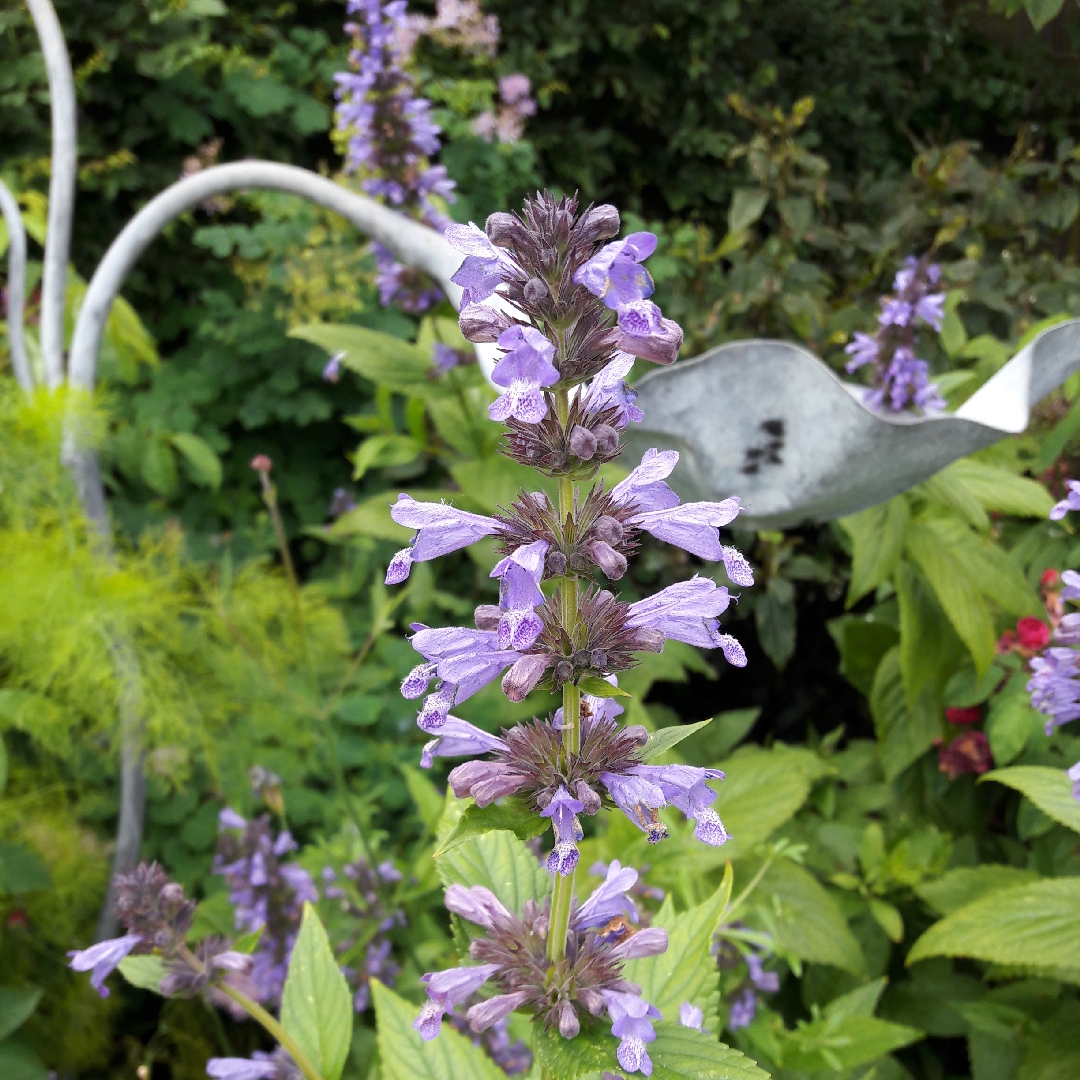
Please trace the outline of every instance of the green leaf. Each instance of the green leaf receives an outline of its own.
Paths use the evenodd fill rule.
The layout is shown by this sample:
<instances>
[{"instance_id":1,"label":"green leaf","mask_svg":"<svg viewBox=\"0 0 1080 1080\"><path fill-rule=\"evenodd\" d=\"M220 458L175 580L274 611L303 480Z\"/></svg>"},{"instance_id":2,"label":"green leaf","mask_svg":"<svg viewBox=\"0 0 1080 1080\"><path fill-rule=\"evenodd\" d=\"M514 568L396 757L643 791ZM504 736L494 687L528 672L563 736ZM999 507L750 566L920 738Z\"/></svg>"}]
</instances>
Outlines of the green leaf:
<instances>
[{"instance_id":1,"label":"green leaf","mask_svg":"<svg viewBox=\"0 0 1080 1080\"><path fill-rule=\"evenodd\" d=\"M753 921L774 935L778 951L788 952L806 961L832 965L855 975L864 975L866 965L861 946L852 933L837 903L812 874L788 859L778 858L769 868L753 895L756 917Z\"/></svg>"},{"instance_id":2,"label":"green leaf","mask_svg":"<svg viewBox=\"0 0 1080 1080\"><path fill-rule=\"evenodd\" d=\"M957 312L953 310L945 314L940 334L942 345L948 356L954 357L962 350L968 339L964 325Z\"/></svg>"},{"instance_id":3,"label":"green leaf","mask_svg":"<svg viewBox=\"0 0 1080 1080\"><path fill-rule=\"evenodd\" d=\"M1023 5L1036 32L1059 14L1064 4L1064 0L1023 0Z\"/></svg>"},{"instance_id":4,"label":"green leaf","mask_svg":"<svg viewBox=\"0 0 1080 1080\"><path fill-rule=\"evenodd\" d=\"M586 676L579 681L578 688L582 693L601 698L629 698L633 696L625 690L618 687L597 676Z\"/></svg>"},{"instance_id":5,"label":"green leaf","mask_svg":"<svg viewBox=\"0 0 1080 1080\"><path fill-rule=\"evenodd\" d=\"M918 1028L930 1035L953 1037L967 1035L968 1025L955 1008L955 1004L979 999L986 991L980 979L954 972L952 961L942 958L921 961L911 970L911 978L892 983L885 994L881 1010L883 1018Z\"/></svg>"},{"instance_id":6,"label":"green leaf","mask_svg":"<svg viewBox=\"0 0 1080 1080\"><path fill-rule=\"evenodd\" d=\"M641 761L648 762L660 756L687 738L709 725L713 721L709 719L698 723L687 725L674 725L661 729L649 736L647 743L640 751Z\"/></svg>"},{"instance_id":7,"label":"green leaf","mask_svg":"<svg viewBox=\"0 0 1080 1080\"><path fill-rule=\"evenodd\" d=\"M0 1041L4 1040L24 1023L32 1015L42 995L42 990L37 986L27 985L18 987L0 986Z\"/></svg>"},{"instance_id":8,"label":"green leaf","mask_svg":"<svg viewBox=\"0 0 1080 1080\"><path fill-rule=\"evenodd\" d=\"M757 188L740 188L735 190L728 210L728 231L733 234L741 233L759 220L769 202L769 191Z\"/></svg>"},{"instance_id":9,"label":"green leaf","mask_svg":"<svg viewBox=\"0 0 1080 1080\"><path fill-rule=\"evenodd\" d=\"M886 977L880 977L834 999L824 1007L823 1016L830 1019L843 1019L851 1017L873 1017L888 981Z\"/></svg>"},{"instance_id":10,"label":"green leaf","mask_svg":"<svg viewBox=\"0 0 1080 1080\"><path fill-rule=\"evenodd\" d=\"M878 740L881 764L887 780L893 780L932 746L940 730L940 722L929 708L919 708L914 717L909 713L900 661L900 647L896 646L885 654L876 672L870 696L870 707Z\"/></svg>"},{"instance_id":11,"label":"green leaf","mask_svg":"<svg viewBox=\"0 0 1080 1080\"><path fill-rule=\"evenodd\" d=\"M1022 793L1047 816L1075 831L1080 833L1080 803L1072 795L1072 784L1064 770L1041 766L1017 766L1011 768L994 770L984 775L981 780L992 780L1010 787Z\"/></svg>"},{"instance_id":12,"label":"green leaf","mask_svg":"<svg viewBox=\"0 0 1080 1080\"><path fill-rule=\"evenodd\" d=\"M407 787L425 825L430 828L434 828L441 817L445 802L445 797L426 774L421 770L409 765L400 765L400 769L405 778Z\"/></svg>"},{"instance_id":13,"label":"green leaf","mask_svg":"<svg viewBox=\"0 0 1080 1080\"><path fill-rule=\"evenodd\" d=\"M883 900L876 898L872 898L868 901L871 915L892 942L897 943L903 941L904 931L904 925L902 915L895 906Z\"/></svg>"},{"instance_id":14,"label":"green leaf","mask_svg":"<svg viewBox=\"0 0 1080 1080\"><path fill-rule=\"evenodd\" d=\"M6 787L9 773L9 761L7 751L2 736L0 736L0 795L2 795Z\"/></svg>"},{"instance_id":15,"label":"green leaf","mask_svg":"<svg viewBox=\"0 0 1080 1080\"><path fill-rule=\"evenodd\" d=\"M308 341L323 348L330 355L342 353L341 361L345 366L372 381L400 393L412 395L434 386L429 377L432 370L429 350L388 334L358 326L334 324L312 324L293 328L288 332L290 336Z\"/></svg>"},{"instance_id":16,"label":"green leaf","mask_svg":"<svg viewBox=\"0 0 1080 1080\"><path fill-rule=\"evenodd\" d=\"M324 929L311 903L305 903L300 930L294 946L282 995L281 1023L321 1074L323 1080L339 1080L349 1052L353 1020L352 997L334 956Z\"/></svg>"},{"instance_id":17,"label":"green leaf","mask_svg":"<svg viewBox=\"0 0 1080 1080\"><path fill-rule=\"evenodd\" d=\"M164 962L159 956L154 955L127 956L118 964L118 970L130 984L138 988L158 993L161 981L167 973L167 968Z\"/></svg>"},{"instance_id":18,"label":"green leaf","mask_svg":"<svg viewBox=\"0 0 1080 1080\"><path fill-rule=\"evenodd\" d=\"M862 615L846 614L831 620L826 624L840 654L840 672L857 689L868 697L872 690L875 675L884 656L899 641L899 630L872 611Z\"/></svg>"},{"instance_id":19,"label":"green leaf","mask_svg":"<svg viewBox=\"0 0 1080 1080\"><path fill-rule=\"evenodd\" d=\"M556 1031L549 1031L534 1023L532 1046L536 1063L544 1076L556 1077L560 1080L574 1080L578 1077L619 1069L616 1056L618 1040L610 1034L610 1028L605 1016L597 1021L587 1016L583 1017L580 1033L572 1040L563 1039Z\"/></svg>"},{"instance_id":20,"label":"green leaf","mask_svg":"<svg viewBox=\"0 0 1080 1080\"><path fill-rule=\"evenodd\" d=\"M849 607L890 577L903 550L910 515L907 500L901 496L851 516L840 519L839 523L851 538L853 545L852 574L846 603Z\"/></svg>"},{"instance_id":21,"label":"green leaf","mask_svg":"<svg viewBox=\"0 0 1080 1080\"><path fill-rule=\"evenodd\" d=\"M507 798L498 804L491 804L483 808L473 805L469 805L453 829L440 844L433 857L440 857L474 837L500 830L508 831L524 842L544 833L549 828L549 822L528 805L525 799Z\"/></svg>"},{"instance_id":22,"label":"green leaf","mask_svg":"<svg viewBox=\"0 0 1080 1080\"><path fill-rule=\"evenodd\" d=\"M961 908L934 925L915 942L906 959L907 965L930 956L964 956L992 963L1058 969L1080 970L1080 876L1046 880L995 892Z\"/></svg>"},{"instance_id":23,"label":"green leaf","mask_svg":"<svg viewBox=\"0 0 1080 1080\"><path fill-rule=\"evenodd\" d=\"M242 935L236 939L232 946L232 950L245 955L249 955L253 954L261 939L265 928L265 924L254 931L247 934Z\"/></svg>"},{"instance_id":24,"label":"green leaf","mask_svg":"<svg viewBox=\"0 0 1080 1080\"><path fill-rule=\"evenodd\" d=\"M50 1072L34 1051L19 1042L8 1040L0 1044L0 1076L5 1080L49 1080Z\"/></svg>"},{"instance_id":25,"label":"green leaf","mask_svg":"<svg viewBox=\"0 0 1080 1080\"><path fill-rule=\"evenodd\" d=\"M985 728L995 763L1006 766L1020 755L1031 737L1042 729L1046 718L1031 706L1030 695L1026 689L1028 675L1020 671L1012 676L1003 691L995 696L991 702Z\"/></svg>"},{"instance_id":26,"label":"green leaf","mask_svg":"<svg viewBox=\"0 0 1080 1080\"><path fill-rule=\"evenodd\" d=\"M385 1080L505 1080L505 1073L481 1050L446 1023L436 1039L426 1043L412 1026L420 1008L403 999L374 978L370 984L377 1019L380 1075Z\"/></svg>"},{"instance_id":27,"label":"green leaf","mask_svg":"<svg viewBox=\"0 0 1080 1080\"><path fill-rule=\"evenodd\" d=\"M943 470L917 486L913 492L958 512L969 525L980 531L988 530L990 522L989 518L976 495L962 479L947 470Z\"/></svg>"},{"instance_id":28,"label":"green leaf","mask_svg":"<svg viewBox=\"0 0 1080 1080\"><path fill-rule=\"evenodd\" d=\"M684 1027L669 1017L655 1025L656 1039L648 1048L654 1067L652 1080L768 1080L768 1074L762 1071L753 1060L709 1036L690 1028Z\"/></svg>"},{"instance_id":29,"label":"green leaf","mask_svg":"<svg viewBox=\"0 0 1080 1080\"><path fill-rule=\"evenodd\" d=\"M45 863L37 852L23 845L7 841L0 841L0 895L19 895L49 889L53 884Z\"/></svg>"},{"instance_id":30,"label":"green leaf","mask_svg":"<svg viewBox=\"0 0 1080 1080\"><path fill-rule=\"evenodd\" d=\"M236 933L235 913L227 890L223 889L199 902L186 940L194 942L213 934L230 937Z\"/></svg>"},{"instance_id":31,"label":"green leaf","mask_svg":"<svg viewBox=\"0 0 1080 1080\"><path fill-rule=\"evenodd\" d=\"M722 882L713 895L702 903L678 915L666 904L654 918L652 924L668 931L668 949L660 955L626 962L623 970L629 980L642 986L642 996L658 1008L666 1018L677 1019L682 1002L689 1002L703 1010L706 1027L715 1031L719 999L718 972L711 948L714 934L730 899L733 877L729 864Z\"/></svg>"},{"instance_id":32,"label":"green leaf","mask_svg":"<svg viewBox=\"0 0 1080 1080\"><path fill-rule=\"evenodd\" d=\"M410 436L398 434L379 434L370 436L363 441L352 458L354 467L353 480L360 480L370 469L407 464L415 460L422 451L422 447Z\"/></svg>"},{"instance_id":33,"label":"green leaf","mask_svg":"<svg viewBox=\"0 0 1080 1080\"><path fill-rule=\"evenodd\" d=\"M546 871L522 840L508 831L499 830L472 837L437 859L438 872L444 884L482 885L488 888L512 911L519 913L528 899L542 900L550 890L550 878ZM459 801L448 798L448 808ZM440 841L444 838L440 827Z\"/></svg>"},{"instance_id":34,"label":"green leaf","mask_svg":"<svg viewBox=\"0 0 1080 1080\"><path fill-rule=\"evenodd\" d=\"M1005 469L986 464L972 459L960 459L949 466L938 475L961 481L967 490L978 502L982 509L1022 517L1047 518L1054 503L1053 498L1041 484L1034 480L1017 475Z\"/></svg>"},{"instance_id":35,"label":"green leaf","mask_svg":"<svg viewBox=\"0 0 1080 1080\"><path fill-rule=\"evenodd\" d=\"M474 503L484 513L494 513L499 507L508 508L522 491L545 490L554 503L557 499L557 487L556 482L500 454L495 454L488 457L466 462L453 466L450 471L461 492Z\"/></svg>"},{"instance_id":36,"label":"green leaf","mask_svg":"<svg viewBox=\"0 0 1080 1080\"><path fill-rule=\"evenodd\" d=\"M832 1016L801 1024L781 1043L784 1068L811 1072L828 1071L841 1072L872 1061L892 1051L917 1041L923 1037L923 1033L915 1029L872 1017L860 1016Z\"/></svg>"},{"instance_id":37,"label":"green leaf","mask_svg":"<svg viewBox=\"0 0 1080 1080\"><path fill-rule=\"evenodd\" d=\"M151 437L146 443L143 453L140 471L142 478L151 489L162 496L168 496L175 492L178 480L175 456L169 443L161 438Z\"/></svg>"},{"instance_id":38,"label":"green leaf","mask_svg":"<svg viewBox=\"0 0 1080 1080\"><path fill-rule=\"evenodd\" d=\"M936 880L919 884L913 888L917 895L939 914L947 915L988 894L1037 881L1038 877L1035 872L998 864L987 864L975 867L964 867L951 870Z\"/></svg>"},{"instance_id":39,"label":"green leaf","mask_svg":"<svg viewBox=\"0 0 1080 1080\"><path fill-rule=\"evenodd\" d=\"M390 516L390 508L397 499L398 489L392 489L369 497L344 514L326 530L319 529L317 535L323 535L331 539L339 540L354 536L368 536L378 539L383 539L405 544L413 534L413 530L396 524ZM439 490L412 490L408 493L418 501L437 502L446 496L447 492Z\"/></svg>"},{"instance_id":40,"label":"green leaf","mask_svg":"<svg viewBox=\"0 0 1080 1080\"><path fill-rule=\"evenodd\" d=\"M195 482L215 490L220 488L222 480L222 465L218 456L205 440L189 433L176 433L171 436L171 442L181 453L185 459Z\"/></svg>"},{"instance_id":41,"label":"green leaf","mask_svg":"<svg viewBox=\"0 0 1080 1080\"><path fill-rule=\"evenodd\" d=\"M1066 414L1043 440L1036 460L1032 468L1034 472L1041 473L1050 467L1064 451L1069 444L1080 432L1080 398L1071 405Z\"/></svg>"}]
</instances>

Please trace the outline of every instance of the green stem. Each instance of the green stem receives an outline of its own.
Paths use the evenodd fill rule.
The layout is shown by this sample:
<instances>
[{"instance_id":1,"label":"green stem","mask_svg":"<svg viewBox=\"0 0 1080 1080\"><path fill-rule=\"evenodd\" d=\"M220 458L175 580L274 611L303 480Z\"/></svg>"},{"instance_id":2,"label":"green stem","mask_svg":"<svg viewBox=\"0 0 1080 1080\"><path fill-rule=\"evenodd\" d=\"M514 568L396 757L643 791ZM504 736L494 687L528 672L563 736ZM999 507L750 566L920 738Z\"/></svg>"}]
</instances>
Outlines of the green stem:
<instances>
[{"instance_id":1,"label":"green stem","mask_svg":"<svg viewBox=\"0 0 1080 1080\"><path fill-rule=\"evenodd\" d=\"M558 962L564 957L570 914L573 884L573 875L564 876L556 874L553 889L550 922L548 937L548 958L553 964Z\"/></svg>"},{"instance_id":2,"label":"green stem","mask_svg":"<svg viewBox=\"0 0 1080 1080\"><path fill-rule=\"evenodd\" d=\"M307 1080L322 1080L321 1075L300 1047L279 1022L259 1004L228 983L220 983L218 988L233 1000L268 1031L290 1055Z\"/></svg>"}]
</instances>

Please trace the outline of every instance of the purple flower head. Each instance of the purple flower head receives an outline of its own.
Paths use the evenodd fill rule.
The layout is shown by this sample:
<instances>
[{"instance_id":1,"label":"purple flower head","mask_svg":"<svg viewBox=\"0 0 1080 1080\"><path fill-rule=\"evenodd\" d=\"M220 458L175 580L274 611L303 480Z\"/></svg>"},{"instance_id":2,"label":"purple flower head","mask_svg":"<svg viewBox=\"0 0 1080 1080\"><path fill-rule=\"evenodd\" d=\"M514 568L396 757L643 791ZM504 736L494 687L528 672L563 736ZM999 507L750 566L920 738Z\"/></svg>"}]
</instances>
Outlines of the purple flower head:
<instances>
[{"instance_id":1,"label":"purple flower head","mask_svg":"<svg viewBox=\"0 0 1080 1080\"><path fill-rule=\"evenodd\" d=\"M651 277L641 263L655 251L657 241L654 234L642 232L631 234L622 240L609 243L575 272L573 281L604 301L605 305L616 310L628 304L645 299L652 294L654 287Z\"/></svg>"},{"instance_id":2,"label":"purple flower head","mask_svg":"<svg viewBox=\"0 0 1080 1080\"><path fill-rule=\"evenodd\" d=\"M583 837L583 831L576 815L584 811L584 803L570 795L565 786L560 786L548 806L541 812L541 816L552 819L555 841L555 845L547 861L547 868L549 872L567 876L573 873L578 860L577 842Z\"/></svg>"},{"instance_id":3,"label":"purple flower head","mask_svg":"<svg viewBox=\"0 0 1080 1080\"><path fill-rule=\"evenodd\" d=\"M1080 654L1070 648L1052 647L1031 660L1032 675L1027 684L1027 690L1032 696L1031 703L1033 708L1045 714L1048 718L1045 726L1046 734L1051 735L1055 728L1080 717Z\"/></svg>"},{"instance_id":4,"label":"purple flower head","mask_svg":"<svg viewBox=\"0 0 1080 1080\"><path fill-rule=\"evenodd\" d=\"M748 1027L755 1017L757 1004L757 997L751 989L747 988L740 993L732 1002L727 1025L728 1029L732 1031Z\"/></svg>"},{"instance_id":5,"label":"purple flower head","mask_svg":"<svg viewBox=\"0 0 1080 1080\"><path fill-rule=\"evenodd\" d=\"M700 1007L694 1006L691 1002L685 1001L680 1005L680 1025L691 1028L702 1032L704 1019L703 1011Z\"/></svg>"},{"instance_id":6,"label":"purple flower head","mask_svg":"<svg viewBox=\"0 0 1080 1080\"><path fill-rule=\"evenodd\" d=\"M500 580L500 609L504 612L498 624L498 641L500 648L510 648L520 651L527 649L536 641L543 629L543 622L533 609L545 600L539 586L544 573L546 555L550 545L547 540L542 539L519 547L510 555L500 560L489 576Z\"/></svg>"},{"instance_id":7,"label":"purple flower head","mask_svg":"<svg viewBox=\"0 0 1080 1080\"><path fill-rule=\"evenodd\" d=\"M429 742L424 746L421 759L421 767L430 768L435 757L454 757L475 756L489 752L504 749L505 745L503 740L480 729L465 721L453 716L447 716L439 731L438 737Z\"/></svg>"},{"instance_id":8,"label":"purple flower head","mask_svg":"<svg viewBox=\"0 0 1080 1080\"><path fill-rule=\"evenodd\" d=\"M940 332L945 315L943 307L946 297L943 293L922 296L916 303L914 310L915 316L927 324L932 326L934 330Z\"/></svg>"},{"instance_id":9,"label":"purple flower head","mask_svg":"<svg viewBox=\"0 0 1080 1080\"><path fill-rule=\"evenodd\" d=\"M103 999L110 996L110 992L103 982L116 968L121 961L130 954L133 949L143 941L143 936L139 934L129 934L122 937L101 942L85 950L69 952L69 967L77 972L92 971L91 985Z\"/></svg>"},{"instance_id":10,"label":"purple flower head","mask_svg":"<svg viewBox=\"0 0 1080 1080\"><path fill-rule=\"evenodd\" d=\"M523 74L518 73L505 76L499 79L499 94L502 101L507 104L514 104L529 96L531 88L530 78Z\"/></svg>"},{"instance_id":11,"label":"purple flower head","mask_svg":"<svg viewBox=\"0 0 1080 1080\"><path fill-rule=\"evenodd\" d=\"M625 378L632 368L635 359L631 354L619 351L611 362L595 376L589 385L586 401L589 411L594 413L604 409L615 408L619 409L619 417L614 423L618 429L626 427L629 422L639 422L644 418L644 414L634 403L638 394L626 383Z\"/></svg>"},{"instance_id":12,"label":"purple flower head","mask_svg":"<svg viewBox=\"0 0 1080 1080\"><path fill-rule=\"evenodd\" d=\"M660 451L651 448L644 455L640 464L623 480L612 489L612 500L623 506L633 505L641 512L669 509L679 505L679 498L664 481L672 473L680 457L676 451Z\"/></svg>"},{"instance_id":13,"label":"purple flower head","mask_svg":"<svg viewBox=\"0 0 1080 1080\"><path fill-rule=\"evenodd\" d=\"M1055 504L1050 513L1050 520L1057 521L1063 519L1069 511L1080 510L1080 481L1070 480L1067 484L1068 490L1064 499Z\"/></svg>"},{"instance_id":14,"label":"purple flower head","mask_svg":"<svg viewBox=\"0 0 1080 1080\"><path fill-rule=\"evenodd\" d=\"M853 358L845 366L845 370L850 373L867 363L876 363L879 353L879 344L875 338L860 331L855 331L854 340L845 347L845 352Z\"/></svg>"},{"instance_id":15,"label":"purple flower head","mask_svg":"<svg viewBox=\"0 0 1080 1080\"><path fill-rule=\"evenodd\" d=\"M499 964L486 964L477 966L453 968L423 975L420 981L426 985L428 998L413 1025L425 1041L430 1041L440 1033L443 1015L465 1001L499 969Z\"/></svg>"},{"instance_id":16,"label":"purple flower head","mask_svg":"<svg viewBox=\"0 0 1080 1080\"><path fill-rule=\"evenodd\" d=\"M436 342L433 347L432 354L432 363L441 375L460 365L462 357L459 351L442 343Z\"/></svg>"},{"instance_id":17,"label":"purple flower head","mask_svg":"<svg viewBox=\"0 0 1080 1080\"><path fill-rule=\"evenodd\" d=\"M645 1046L656 1039L652 1021L661 1018L660 1011L636 994L607 990L603 990L602 995L612 1022L612 1034L621 1039L616 1056L621 1067L628 1072L640 1072L646 1076L651 1076L653 1067Z\"/></svg>"},{"instance_id":18,"label":"purple flower head","mask_svg":"<svg viewBox=\"0 0 1080 1080\"><path fill-rule=\"evenodd\" d=\"M626 914L633 923L638 921L637 909L627 893L638 881L638 873L633 867L622 867L618 860L613 860L606 870L606 878L571 915L571 927L581 930L603 926L619 915Z\"/></svg>"},{"instance_id":19,"label":"purple flower head","mask_svg":"<svg viewBox=\"0 0 1080 1080\"><path fill-rule=\"evenodd\" d=\"M444 503L423 503L402 492L391 508L390 516L397 524L417 530L410 547L398 552L392 560L386 576L386 584L396 584L408 578L412 562L427 561L467 546L497 532L499 525L494 519L460 510Z\"/></svg>"},{"instance_id":20,"label":"purple flower head","mask_svg":"<svg viewBox=\"0 0 1080 1080\"><path fill-rule=\"evenodd\" d=\"M729 591L707 578L695 577L689 581L676 583L645 599L630 605L627 625L658 630L668 638L705 648L721 648L727 661L734 666L746 666L746 655L738 641L729 635L719 633L717 616L725 611L729 603Z\"/></svg>"}]
</instances>

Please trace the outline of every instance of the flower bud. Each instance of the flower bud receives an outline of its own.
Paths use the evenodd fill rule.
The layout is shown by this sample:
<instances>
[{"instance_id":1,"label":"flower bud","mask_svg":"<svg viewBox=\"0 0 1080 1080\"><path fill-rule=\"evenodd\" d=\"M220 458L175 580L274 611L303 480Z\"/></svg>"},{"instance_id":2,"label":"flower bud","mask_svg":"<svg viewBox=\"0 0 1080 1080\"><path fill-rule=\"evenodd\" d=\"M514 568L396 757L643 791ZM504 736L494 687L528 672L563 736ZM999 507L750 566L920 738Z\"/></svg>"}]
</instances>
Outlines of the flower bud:
<instances>
[{"instance_id":1,"label":"flower bud","mask_svg":"<svg viewBox=\"0 0 1080 1080\"><path fill-rule=\"evenodd\" d=\"M605 424L600 424L593 428L593 435L595 436L598 450L602 453L609 454L614 452L618 448L619 442L619 434L617 430L609 425Z\"/></svg>"},{"instance_id":2,"label":"flower bud","mask_svg":"<svg viewBox=\"0 0 1080 1080\"><path fill-rule=\"evenodd\" d=\"M582 669L590 668L590 653L585 650L578 650L573 654L572 661L575 668Z\"/></svg>"},{"instance_id":3,"label":"flower bud","mask_svg":"<svg viewBox=\"0 0 1080 1080\"><path fill-rule=\"evenodd\" d=\"M618 348L635 356L662 365L667 365L676 361L683 339L683 331L675 321L661 318L659 329L646 336L637 336L624 332L619 333Z\"/></svg>"},{"instance_id":4,"label":"flower bud","mask_svg":"<svg viewBox=\"0 0 1080 1080\"><path fill-rule=\"evenodd\" d=\"M556 663L554 671L556 677L563 682L569 681L573 677L574 671L573 665L568 659L561 659Z\"/></svg>"},{"instance_id":5,"label":"flower bud","mask_svg":"<svg viewBox=\"0 0 1080 1080\"><path fill-rule=\"evenodd\" d=\"M534 304L538 304L546 298L550 297L550 290L546 282L541 278L537 277L533 277L525 284L523 292L524 299L528 302Z\"/></svg>"},{"instance_id":6,"label":"flower bud","mask_svg":"<svg viewBox=\"0 0 1080 1080\"><path fill-rule=\"evenodd\" d=\"M568 442L570 449L575 456L584 461L590 460L595 455L597 448L597 440L591 431L581 425L576 425L571 431Z\"/></svg>"},{"instance_id":7,"label":"flower bud","mask_svg":"<svg viewBox=\"0 0 1080 1080\"><path fill-rule=\"evenodd\" d=\"M623 734L631 739L640 746L644 746L647 742L649 738L649 734L646 728L641 725L627 725L623 730Z\"/></svg>"},{"instance_id":8,"label":"flower bud","mask_svg":"<svg viewBox=\"0 0 1080 1080\"><path fill-rule=\"evenodd\" d=\"M540 253L540 264L543 270L547 273L552 273L555 269L558 263L558 252L555 248L549 247L543 249Z\"/></svg>"},{"instance_id":9,"label":"flower bud","mask_svg":"<svg viewBox=\"0 0 1080 1080\"><path fill-rule=\"evenodd\" d=\"M503 613L497 605L478 605L474 612L475 626L482 631L490 631L498 629Z\"/></svg>"},{"instance_id":10,"label":"flower bud","mask_svg":"<svg viewBox=\"0 0 1080 1080\"><path fill-rule=\"evenodd\" d=\"M529 238L526 229L515 215L503 212L495 212L486 219L485 230L492 243L498 246L508 248L513 247L515 243L528 242Z\"/></svg>"},{"instance_id":11,"label":"flower bud","mask_svg":"<svg viewBox=\"0 0 1080 1080\"><path fill-rule=\"evenodd\" d=\"M515 321L507 313L482 303L473 303L463 308L459 315L459 329L466 340L474 343L495 342L506 330L515 325Z\"/></svg>"},{"instance_id":12,"label":"flower bud","mask_svg":"<svg viewBox=\"0 0 1080 1080\"><path fill-rule=\"evenodd\" d=\"M584 808L583 812L589 815L595 815L599 810L601 806L601 800L599 795L583 780L578 780L575 786L575 795L578 800L582 802Z\"/></svg>"},{"instance_id":13,"label":"flower bud","mask_svg":"<svg viewBox=\"0 0 1080 1080\"><path fill-rule=\"evenodd\" d=\"M169 906L176 906L184 903L185 899L185 895L183 887L179 884L174 882L170 882L163 887L159 894L159 899L162 905Z\"/></svg>"},{"instance_id":14,"label":"flower bud","mask_svg":"<svg viewBox=\"0 0 1080 1080\"><path fill-rule=\"evenodd\" d=\"M620 230L621 224L619 212L615 206L608 204L601 204L589 208L580 218L575 229L578 238L585 243L592 243L616 237Z\"/></svg>"},{"instance_id":15,"label":"flower bud","mask_svg":"<svg viewBox=\"0 0 1080 1080\"><path fill-rule=\"evenodd\" d=\"M548 658L542 654L529 654L522 657L513 664L502 679L502 691L511 702L520 702L533 690L543 676L548 664Z\"/></svg>"},{"instance_id":16,"label":"flower bud","mask_svg":"<svg viewBox=\"0 0 1080 1080\"><path fill-rule=\"evenodd\" d=\"M574 1037L580 1032L580 1024L575 1010L570 1001L564 999L558 1007L559 1015L559 1031L563 1038L569 1039Z\"/></svg>"},{"instance_id":17,"label":"flower bud","mask_svg":"<svg viewBox=\"0 0 1080 1080\"><path fill-rule=\"evenodd\" d=\"M587 544L587 549L593 560L603 571L610 580L617 580L625 574L627 567L627 559L607 543L601 540L597 540Z\"/></svg>"},{"instance_id":18,"label":"flower bud","mask_svg":"<svg viewBox=\"0 0 1080 1080\"><path fill-rule=\"evenodd\" d=\"M616 517L608 515L602 515L595 520L593 531L597 538L609 544L617 544L622 540L624 532L623 526Z\"/></svg>"},{"instance_id":19,"label":"flower bud","mask_svg":"<svg viewBox=\"0 0 1080 1080\"><path fill-rule=\"evenodd\" d=\"M552 576L562 576L566 573L567 565L567 561L566 557L562 552L555 550L548 553L545 562L547 573Z\"/></svg>"},{"instance_id":20,"label":"flower bud","mask_svg":"<svg viewBox=\"0 0 1080 1080\"><path fill-rule=\"evenodd\" d=\"M597 648L592 650L589 655L589 665L594 669L602 672L607 668L608 662L608 657L606 652L602 649Z\"/></svg>"}]
</instances>

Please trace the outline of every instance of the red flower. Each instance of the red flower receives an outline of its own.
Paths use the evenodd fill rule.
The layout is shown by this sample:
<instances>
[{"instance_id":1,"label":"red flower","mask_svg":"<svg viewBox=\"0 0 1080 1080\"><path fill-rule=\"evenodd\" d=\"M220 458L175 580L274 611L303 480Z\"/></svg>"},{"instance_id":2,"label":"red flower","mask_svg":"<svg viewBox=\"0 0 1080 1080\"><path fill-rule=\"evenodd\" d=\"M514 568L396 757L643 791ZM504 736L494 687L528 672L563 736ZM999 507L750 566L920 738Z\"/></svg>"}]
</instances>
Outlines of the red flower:
<instances>
[{"instance_id":1,"label":"red flower","mask_svg":"<svg viewBox=\"0 0 1080 1080\"><path fill-rule=\"evenodd\" d=\"M1040 585L1044 588L1050 588L1055 587L1059 584L1060 580L1059 574L1057 570L1052 568L1047 568L1042 574L1040 580Z\"/></svg>"},{"instance_id":2,"label":"red flower","mask_svg":"<svg viewBox=\"0 0 1080 1080\"><path fill-rule=\"evenodd\" d=\"M949 707L945 709L945 717L950 724L957 725L973 724L979 721L981 717L981 709L977 706L964 708L958 707Z\"/></svg>"},{"instance_id":3,"label":"red flower","mask_svg":"<svg viewBox=\"0 0 1080 1080\"><path fill-rule=\"evenodd\" d=\"M1033 651L1041 651L1050 643L1050 629L1044 622L1037 618L1029 616L1018 619L1016 628L1018 641L1021 647Z\"/></svg>"},{"instance_id":4,"label":"red flower","mask_svg":"<svg viewBox=\"0 0 1080 1080\"><path fill-rule=\"evenodd\" d=\"M965 774L982 775L994 764L986 735L982 732L968 729L960 734L950 742L948 746L939 748L939 769L953 779Z\"/></svg>"}]
</instances>

